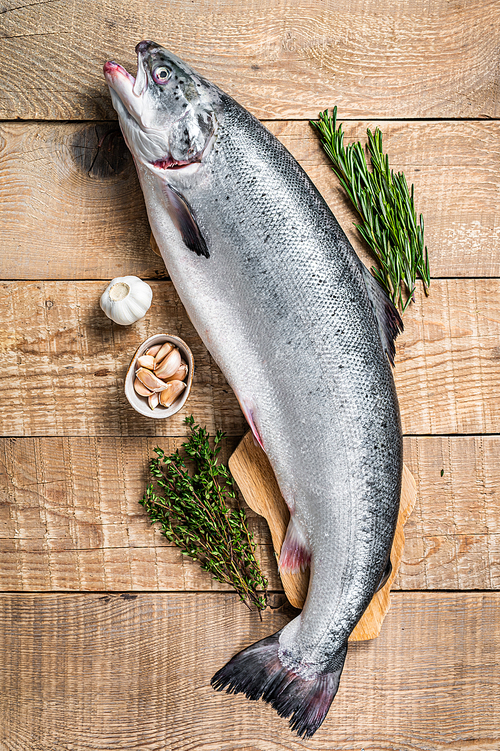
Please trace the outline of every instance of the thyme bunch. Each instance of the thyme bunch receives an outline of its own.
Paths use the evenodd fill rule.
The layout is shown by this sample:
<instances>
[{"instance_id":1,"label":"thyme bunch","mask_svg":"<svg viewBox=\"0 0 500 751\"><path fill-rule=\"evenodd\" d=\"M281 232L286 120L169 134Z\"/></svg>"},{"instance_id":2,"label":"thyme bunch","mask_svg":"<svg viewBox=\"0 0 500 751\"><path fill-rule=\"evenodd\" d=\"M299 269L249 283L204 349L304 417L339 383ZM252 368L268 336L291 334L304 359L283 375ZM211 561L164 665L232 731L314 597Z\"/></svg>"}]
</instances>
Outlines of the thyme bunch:
<instances>
[{"instance_id":1,"label":"thyme bunch","mask_svg":"<svg viewBox=\"0 0 500 751\"><path fill-rule=\"evenodd\" d=\"M311 121L311 125L317 130L322 147L332 163L332 167L362 221L356 227L377 258L380 268L372 267L371 272L386 290L394 304L404 311L413 298L417 276L421 278L426 296L430 283L430 275L427 249L424 245L424 222L421 213L418 222L414 205L414 186L409 191L404 172L395 173L390 169L388 155L383 153L382 134L378 127L374 133L367 129L367 147L371 162L371 171L368 166L363 146L358 142L344 146L344 135L341 124L337 125L337 107L334 107L330 118L327 110L319 114L319 121Z\"/></svg>"},{"instance_id":2,"label":"thyme bunch","mask_svg":"<svg viewBox=\"0 0 500 751\"><path fill-rule=\"evenodd\" d=\"M191 415L183 421L190 427L190 436L182 446L184 456L177 450L168 457L158 446L155 450L157 457L152 459L149 466L153 480L148 486L140 503L146 510L152 523L159 522L166 538L180 547L183 553L195 560L219 582L228 584L234 588L241 599L250 609L252 605L260 612L267 604L267 580L263 575L256 559L253 536L248 529L245 509L233 507L237 501L234 484L228 468L217 460L224 434L217 430L211 449L208 431L194 423L194 419Z\"/></svg>"}]
</instances>

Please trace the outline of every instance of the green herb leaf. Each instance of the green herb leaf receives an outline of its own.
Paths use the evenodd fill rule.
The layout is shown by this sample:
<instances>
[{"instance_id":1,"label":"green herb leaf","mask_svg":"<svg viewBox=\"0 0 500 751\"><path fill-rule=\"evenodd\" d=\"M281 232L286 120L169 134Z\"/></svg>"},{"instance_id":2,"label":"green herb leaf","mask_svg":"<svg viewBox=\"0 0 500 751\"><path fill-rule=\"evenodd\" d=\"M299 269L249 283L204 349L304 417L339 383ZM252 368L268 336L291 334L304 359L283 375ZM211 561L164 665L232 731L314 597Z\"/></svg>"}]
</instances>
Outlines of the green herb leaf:
<instances>
[{"instance_id":1,"label":"green herb leaf","mask_svg":"<svg viewBox=\"0 0 500 751\"><path fill-rule=\"evenodd\" d=\"M189 426L191 434L186 442L182 444L183 453L192 466L190 472L183 456L178 450L168 457L159 447L154 450L158 457L150 460L150 473L154 481L147 486L144 496L139 502L146 510L152 523L159 522L166 538L177 545L184 554L199 561L202 568L210 572L217 581L228 584L233 587L248 607L255 606L259 612L267 606L267 580L263 575L256 559L253 536L248 530L245 509L235 507L237 500L236 491L228 468L217 460L224 433L217 431L212 449L207 430L195 424L194 419L191 415L183 421Z\"/></svg>"},{"instance_id":2,"label":"green herb leaf","mask_svg":"<svg viewBox=\"0 0 500 751\"><path fill-rule=\"evenodd\" d=\"M337 106L330 117L327 110L319 114L319 121L311 121L311 125L317 130L322 147L332 163L332 168L362 221L356 227L377 258L380 268L371 268L372 273L386 290L394 304L404 311L413 298L417 275L422 280L426 296L430 285L430 273L427 249L424 245L424 223L422 215L417 219L414 204L414 187L409 190L404 173L395 173L390 169L388 156L383 153L382 132L377 128L374 133L367 129L367 147L371 162L371 171L368 166L363 146L358 142L344 146L344 135L341 124L337 125Z\"/></svg>"}]
</instances>

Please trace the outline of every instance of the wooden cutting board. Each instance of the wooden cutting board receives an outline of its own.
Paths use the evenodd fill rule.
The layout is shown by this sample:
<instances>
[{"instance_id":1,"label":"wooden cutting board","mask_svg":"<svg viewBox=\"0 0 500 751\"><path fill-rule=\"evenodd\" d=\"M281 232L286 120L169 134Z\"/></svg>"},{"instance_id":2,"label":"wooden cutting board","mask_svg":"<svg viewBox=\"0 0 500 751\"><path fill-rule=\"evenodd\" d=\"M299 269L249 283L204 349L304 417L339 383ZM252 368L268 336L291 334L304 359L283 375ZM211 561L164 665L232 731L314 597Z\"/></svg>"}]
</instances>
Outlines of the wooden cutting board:
<instances>
[{"instance_id":1,"label":"wooden cutting board","mask_svg":"<svg viewBox=\"0 0 500 751\"><path fill-rule=\"evenodd\" d=\"M229 460L229 466L247 504L255 511L267 519L276 556L278 560L290 517L288 508L281 494L273 471L264 451L254 440L252 433L248 431ZM416 498L416 485L413 476L404 464L403 471L401 501L395 537L391 554L392 572L387 582L381 590L374 595L370 604L351 635L349 641L362 641L376 638L379 634L385 616L390 606L390 587L397 573L401 561L404 544L404 534L403 527L415 504ZM297 608L302 608L307 593L309 578L309 570L297 574L286 573L280 574L285 592L291 604Z\"/></svg>"}]
</instances>

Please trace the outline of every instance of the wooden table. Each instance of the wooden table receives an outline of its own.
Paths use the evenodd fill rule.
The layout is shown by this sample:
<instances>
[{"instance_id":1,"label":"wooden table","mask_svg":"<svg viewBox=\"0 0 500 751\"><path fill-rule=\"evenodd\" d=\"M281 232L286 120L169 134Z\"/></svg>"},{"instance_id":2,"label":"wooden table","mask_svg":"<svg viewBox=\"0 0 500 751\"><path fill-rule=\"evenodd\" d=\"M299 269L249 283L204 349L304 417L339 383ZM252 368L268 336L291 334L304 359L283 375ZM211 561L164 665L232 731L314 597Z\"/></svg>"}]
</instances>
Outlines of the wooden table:
<instances>
[{"instance_id":1,"label":"wooden table","mask_svg":"<svg viewBox=\"0 0 500 751\"><path fill-rule=\"evenodd\" d=\"M0 751L116 749L186 751L276 751L291 749L359 751L496 751L500 746L500 692L497 666L500 644L500 465L500 376L499 3L494 0L468 0L402 3L391 0L214 1L56 0L19 4L5 0L0 16L1 240L0 354L2 362L0 549ZM150 251L148 223L132 162L120 136L101 71L103 61L112 57L134 69L134 45L144 37L162 41L262 118L309 172L365 260L367 256L352 227L353 219L307 121L335 103L349 139L362 138L367 126L380 125L393 166L415 183L418 210L424 212L433 280L428 301L420 293L405 316L405 333L398 341L396 378L405 435L405 460L418 481L418 503L407 527L404 561L394 587L392 607L379 639L351 647L338 696L322 729L309 742L298 740L268 706L212 691L208 679L234 652L282 626L287 618L266 528L253 516L259 555L271 580L273 609L261 621L164 540L139 507L153 446L174 449L184 436L183 413L168 421L149 421L130 410L121 383L136 344L157 330L178 334L189 342L198 365L189 410L201 424L227 431L229 452L246 428L236 400L192 328L158 258ZM150 281L155 297L147 317L129 329L113 325L101 312L97 301L110 278L133 273Z\"/></svg>"}]
</instances>

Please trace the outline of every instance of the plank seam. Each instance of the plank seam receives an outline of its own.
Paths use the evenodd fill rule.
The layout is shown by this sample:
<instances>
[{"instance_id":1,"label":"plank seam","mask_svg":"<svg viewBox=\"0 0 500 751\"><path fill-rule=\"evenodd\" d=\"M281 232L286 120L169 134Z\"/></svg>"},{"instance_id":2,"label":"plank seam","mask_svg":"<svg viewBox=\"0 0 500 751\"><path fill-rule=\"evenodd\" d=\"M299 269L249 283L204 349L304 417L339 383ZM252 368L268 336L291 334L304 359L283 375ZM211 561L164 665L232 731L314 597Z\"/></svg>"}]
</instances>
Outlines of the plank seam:
<instances>
[{"instance_id":1,"label":"plank seam","mask_svg":"<svg viewBox=\"0 0 500 751\"><path fill-rule=\"evenodd\" d=\"M18 595L71 596L76 595L83 596L92 595L119 596L128 594L137 597L141 595L151 595L172 594L193 595L197 594L219 596L233 595L237 598L237 593L230 590L186 590L172 589L138 590L62 590L0 590L0 595ZM500 593L500 589L415 589L395 590L391 589L391 596L402 596L415 593L432 595L439 594L481 594L488 595ZM273 589L267 589L268 594L284 595L283 590Z\"/></svg>"},{"instance_id":2,"label":"plank seam","mask_svg":"<svg viewBox=\"0 0 500 751\"><path fill-rule=\"evenodd\" d=\"M399 118L395 117L391 118L371 117L338 117L339 122L354 122L369 123L373 122L388 123L420 122L424 123L429 122L434 123L475 122L479 123L488 122L500 122L500 117L496 117L486 115L481 117L452 117L446 118L434 117L418 117L414 118L404 117ZM60 120L32 118L23 118L17 116L9 119L0 119L0 125L4 124L17 123L64 124L96 124L118 122L118 118L108 119L70 119L64 118ZM309 118L299 117L300 118L288 117L282 118L265 118L259 119L261 123L300 122L309 123L313 117ZM70 91L66 93L75 93ZM330 111L332 107L327 108Z\"/></svg>"}]
</instances>

